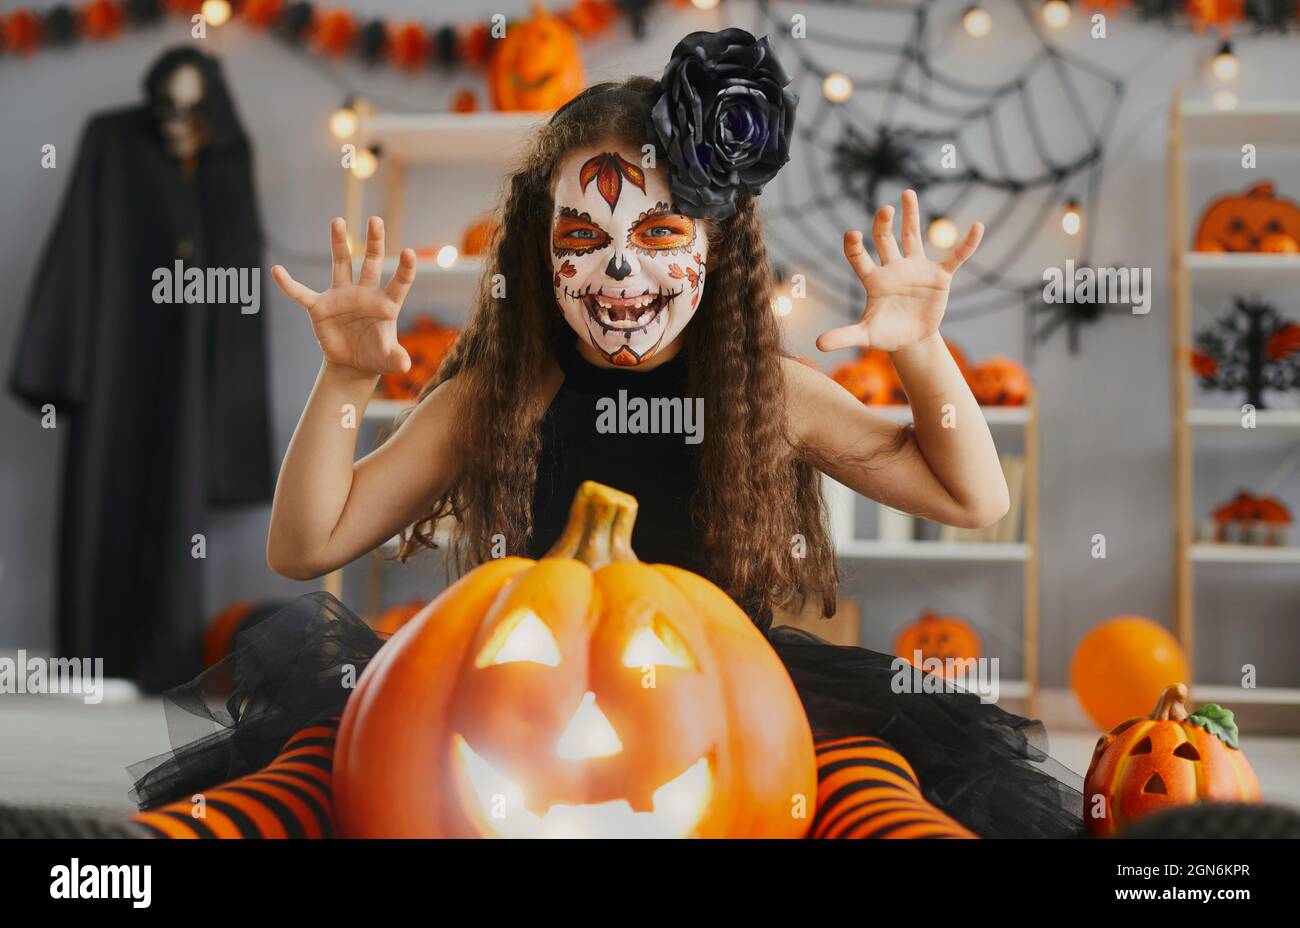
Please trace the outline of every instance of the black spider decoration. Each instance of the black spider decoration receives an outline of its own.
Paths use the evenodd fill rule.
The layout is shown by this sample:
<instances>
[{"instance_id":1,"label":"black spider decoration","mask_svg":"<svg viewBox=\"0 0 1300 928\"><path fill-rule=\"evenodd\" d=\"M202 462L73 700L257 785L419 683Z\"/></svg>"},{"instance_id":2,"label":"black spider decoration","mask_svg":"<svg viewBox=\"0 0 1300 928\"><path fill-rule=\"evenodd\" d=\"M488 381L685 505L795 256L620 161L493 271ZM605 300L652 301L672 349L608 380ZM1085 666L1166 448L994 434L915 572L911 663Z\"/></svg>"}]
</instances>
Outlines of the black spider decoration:
<instances>
[{"instance_id":1,"label":"black spider decoration","mask_svg":"<svg viewBox=\"0 0 1300 928\"><path fill-rule=\"evenodd\" d=\"M1258 28L1260 32L1276 31L1283 34L1300 25L1297 20L1298 12L1297 0L1245 0L1244 13Z\"/></svg>"},{"instance_id":2,"label":"black spider decoration","mask_svg":"<svg viewBox=\"0 0 1300 928\"><path fill-rule=\"evenodd\" d=\"M873 136L868 137L852 125L846 125L840 139L833 145L831 165L845 194L871 212L879 205L878 190L881 183L888 181L911 187L921 193L938 178L924 166L916 143L931 136L905 128L899 130L880 125Z\"/></svg>"},{"instance_id":3,"label":"black spider decoration","mask_svg":"<svg viewBox=\"0 0 1300 928\"><path fill-rule=\"evenodd\" d=\"M1285 391L1300 388L1300 324L1281 315L1275 307L1260 300L1240 298L1234 300L1233 309L1208 326L1197 332L1191 364L1203 387L1227 392L1246 391L1246 402L1258 409L1265 409L1264 390Z\"/></svg>"},{"instance_id":4,"label":"black spider decoration","mask_svg":"<svg viewBox=\"0 0 1300 928\"><path fill-rule=\"evenodd\" d=\"M1039 287L1025 292L1026 304L1033 322L1034 334L1033 342L1040 343L1047 341L1056 331L1064 327L1070 354L1077 354L1080 349L1081 332L1084 327L1097 323L1106 315L1127 315L1133 312L1133 302L1112 302L1091 301L1077 302L1047 301L1044 296L1044 289ZM1127 268L1104 267L1096 269L1099 275L1112 271L1127 273ZM1082 267L1088 266L1085 258L1078 264Z\"/></svg>"}]
</instances>

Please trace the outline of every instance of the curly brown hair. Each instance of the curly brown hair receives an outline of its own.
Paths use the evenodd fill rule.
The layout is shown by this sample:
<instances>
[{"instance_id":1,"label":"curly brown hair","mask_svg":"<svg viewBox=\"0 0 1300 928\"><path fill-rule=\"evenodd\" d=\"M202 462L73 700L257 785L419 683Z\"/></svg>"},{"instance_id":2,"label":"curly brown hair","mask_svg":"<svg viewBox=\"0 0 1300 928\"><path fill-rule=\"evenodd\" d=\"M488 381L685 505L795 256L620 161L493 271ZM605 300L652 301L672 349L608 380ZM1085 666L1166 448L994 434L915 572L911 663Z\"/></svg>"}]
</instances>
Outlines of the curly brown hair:
<instances>
[{"instance_id":1,"label":"curly brown hair","mask_svg":"<svg viewBox=\"0 0 1300 928\"><path fill-rule=\"evenodd\" d=\"M698 456L699 474L691 510L708 577L755 613L780 605L795 607L816 596L826 616L834 613L837 567L813 455L794 448L786 430L781 335L772 307L773 278L753 196L746 196L731 219L708 223L712 272L698 311L683 333L688 358L709 358L708 363L690 363L690 395L702 397L710 418ZM473 309L451 353L420 397L455 377L461 385L457 434L461 434L467 462L453 484L412 530L400 553L403 560L434 543L434 523L448 516L456 521L451 562L458 571L492 557L493 536L503 535L510 552L522 551L533 529L531 507L541 445L540 424L546 410L531 387L543 378L554 339L566 325L555 303L549 248L554 176L568 152L604 141L624 142L639 148L645 141L644 114L635 96L652 88L652 78L636 77L593 85L536 132L521 165L508 176ZM505 282L505 299L493 290Z\"/></svg>"}]
</instances>

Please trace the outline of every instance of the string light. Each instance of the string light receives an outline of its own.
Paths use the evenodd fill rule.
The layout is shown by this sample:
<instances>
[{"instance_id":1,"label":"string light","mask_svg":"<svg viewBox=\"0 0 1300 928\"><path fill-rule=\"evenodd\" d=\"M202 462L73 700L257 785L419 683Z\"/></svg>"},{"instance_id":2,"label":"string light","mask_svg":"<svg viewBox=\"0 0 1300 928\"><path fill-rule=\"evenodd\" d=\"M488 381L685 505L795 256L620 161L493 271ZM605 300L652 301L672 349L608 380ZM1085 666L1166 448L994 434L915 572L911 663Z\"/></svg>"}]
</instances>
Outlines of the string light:
<instances>
[{"instance_id":1,"label":"string light","mask_svg":"<svg viewBox=\"0 0 1300 928\"><path fill-rule=\"evenodd\" d=\"M694 7L700 10L711 10L717 7L719 0L691 0Z\"/></svg>"},{"instance_id":2,"label":"string light","mask_svg":"<svg viewBox=\"0 0 1300 928\"><path fill-rule=\"evenodd\" d=\"M993 25L991 15L984 9L976 4L967 8L963 16L963 25L967 33L973 38L983 38L989 35Z\"/></svg>"},{"instance_id":3,"label":"string light","mask_svg":"<svg viewBox=\"0 0 1300 928\"><path fill-rule=\"evenodd\" d=\"M1238 97L1233 91L1226 89L1222 89L1215 92L1211 98L1211 104L1215 109L1223 111L1236 109L1238 102Z\"/></svg>"},{"instance_id":4,"label":"string light","mask_svg":"<svg viewBox=\"0 0 1300 928\"><path fill-rule=\"evenodd\" d=\"M853 85L851 79L843 73L836 72L828 75L824 80L822 89L825 96L831 103L842 103L850 97L853 91Z\"/></svg>"},{"instance_id":5,"label":"string light","mask_svg":"<svg viewBox=\"0 0 1300 928\"><path fill-rule=\"evenodd\" d=\"M435 259L438 266L445 269L453 266L458 259L459 255L458 249L453 245L449 244L441 247L438 251Z\"/></svg>"},{"instance_id":6,"label":"string light","mask_svg":"<svg viewBox=\"0 0 1300 928\"><path fill-rule=\"evenodd\" d=\"M1069 235L1074 236L1079 233L1082 223L1082 210L1078 201L1072 198L1066 202L1061 220L1063 230Z\"/></svg>"},{"instance_id":7,"label":"string light","mask_svg":"<svg viewBox=\"0 0 1300 928\"><path fill-rule=\"evenodd\" d=\"M1221 44L1211 63L1211 68L1214 75L1219 81L1226 82L1234 80L1239 75L1240 65L1239 61L1234 53L1230 42L1225 39Z\"/></svg>"},{"instance_id":8,"label":"string light","mask_svg":"<svg viewBox=\"0 0 1300 928\"><path fill-rule=\"evenodd\" d=\"M378 165L378 150L374 148L359 148L356 154L354 163L351 169L352 173L356 178L364 180L373 176L376 172Z\"/></svg>"},{"instance_id":9,"label":"string light","mask_svg":"<svg viewBox=\"0 0 1300 928\"><path fill-rule=\"evenodd\" d=\"M333 112L329 120L329 128L334 137L341 140L352 137L357 131L359 124L358 116L354 108L355 104L354 98L350 97L345 99L341 106Z\"/></svg>"},{"instance_id":10,"label":"string light","mask_svg":"<svg viewBox=\"0 0 1300 928\"><path fill-rule=\"evenodd\" d=\"M209 26L222 26L230 19L232 12L231 4L226 0L203 0L200 11Z\"/></svg>"},{"instance_id":11,"label":"string light","mask_svg":"<svg viewBox=\"0 0 1300 928\"><path fill-rule=\"evenodd\" d=\"M958 231L957 226L949 219L941 215L933 217L928 227L928 238L935 247L942 249L952 248L957 243Z\"/></svg>"},{"instance_id":12,"label":"string light","mask_svg":"<svg viewBox=\"0 0 1300 928\"><path fill-rule=\"evenodd\" d=\"M1044 24L1051 28L1061 29L1069 24L1071 17L1071 9L1067 0L1048 0L1043 6L1041 13Z\"/></svg>"}]
</instances>

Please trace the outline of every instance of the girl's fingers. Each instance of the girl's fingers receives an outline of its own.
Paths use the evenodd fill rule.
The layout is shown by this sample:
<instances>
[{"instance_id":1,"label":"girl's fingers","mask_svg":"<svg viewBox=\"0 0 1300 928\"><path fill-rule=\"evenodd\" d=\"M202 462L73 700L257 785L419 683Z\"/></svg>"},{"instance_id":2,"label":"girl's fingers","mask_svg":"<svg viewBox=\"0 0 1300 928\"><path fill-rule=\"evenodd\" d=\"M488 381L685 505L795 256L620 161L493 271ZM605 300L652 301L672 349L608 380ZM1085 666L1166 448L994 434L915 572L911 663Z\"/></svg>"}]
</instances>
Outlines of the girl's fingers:
<instances>
[{"instance_id":1,"label":"girl's fingers","mask_svg":"<svg viewBox=\"0 0 1300 928\"><path fill-rule=\"evenodd\" d=\"M881 265L901 257L899 250L892 233L892 220L894 212L892 205L884 205L876 212L873 223L873 238Z\"/></svg>"},{"instance_id":2,"label":"girl's fingers","mask_svg":"<svg viewBox=\"0 0 1300 928\"><path fill-rule=\"evenodd\" d=\"M960 266L973 255L982 239L984 228L982 223L976 222L970 228L964 240L956 245L940 263L943 268L949 273L955 273Z\"/></svg>"},{"instance_id":3,"label":"girl's fingers","mask_svg":"<svg viewBox=\"0 0 1300 928\"><path fill-rule=\"evenodd\" d=\"M413 249L407 248L400 253L398 266L385 291L387 297L400 306L406 297L416 277L416 255Z\"/></svg>"},{"instance_id":4,"label":"girl's fingers","mask_svg":"<svg viewBox=\"0 0 1300 928\"><path fill-rule=\"evenodd\" d=\"M385 237L383 220L375 215L368 219L365 248L365 253L358 282L362 286L368 285L379 286L384 255Z\"/></svg>"},{"instance_id":5,"label":"girl's fingers","mask_svg":"<svg viewBox=\"0 0 1300 928\"><path fill-rule=\"evenodd\" d=\"M918 197L914 190L909 189L904 191L902 199L903 204L902 241L904 256L909 257L917 256L923 258L925 257L924 245L920 225L920 214Z\"/></svg>"},{"instance_id":6,"label":"girl's fingers","mask_svg":"<svg viewBox=\"0 0 1300 928\"><path fill-rule=\"evenodd\" d=\"M876 270L877 266L865 248L863 234L857 230L850 230L845 233L843 243L843 249L846 258L861 281L866 285L868 278Z\"/></svg>"},{"instance_id":7,"label":"girl's fingers","mask_svg":"<svg viewBox=\"0 0 1300 928\"><path fill-rule=\"evenodd\" d=\"M827 331L818 337L816 344L819 350L826 352L852 347L869 347L870 343L865 326L860 323L838 327Z\"/></svg>"},{"instance_id":8,"label":"girl's fingers","mask_svg":"<svg viewBox=\"0 0 1300 928\"><path fill-rule=\"evenodd\" d=\"M405 373L411 369L412 363L409 355L405 349L399 345L394 345L388 352L385 359L385 363L388 371L399 373Z\"/></svg>"},{"instance_id":9,"label":"girl's fingers","mask_svg":"<svg viewBox=\"0 0 1300 928\"><path fill-rule=\"evenodd\" d=\"M272 277L279 288L290 298L301 305L309 311L319 297L318 293L293 279L282 265L274 265L271 270Z\"/></svg>"},{"instance_id":10,"label":"girl's fingers","mask_svg":"<svg viewBox=\"0 0 1300 928\"><path fill-rule=\"evenodd\" d=\"M331 222L330 228L331 238L332 270L331 287L346 287L353 283L351 250L348 243L346 225L345 221L341 218L336 217Z\"/></svg>"}]
</instances>

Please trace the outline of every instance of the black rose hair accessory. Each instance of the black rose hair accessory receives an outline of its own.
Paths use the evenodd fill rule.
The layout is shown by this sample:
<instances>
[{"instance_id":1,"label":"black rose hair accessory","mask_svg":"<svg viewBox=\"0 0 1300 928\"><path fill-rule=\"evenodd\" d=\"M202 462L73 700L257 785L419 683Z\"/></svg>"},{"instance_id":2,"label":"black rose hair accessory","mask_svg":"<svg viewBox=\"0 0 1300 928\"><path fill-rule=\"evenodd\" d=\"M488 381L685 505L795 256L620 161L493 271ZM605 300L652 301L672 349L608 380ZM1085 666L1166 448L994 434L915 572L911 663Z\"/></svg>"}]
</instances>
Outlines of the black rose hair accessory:
<instances>
[{"instance_id":1,"label":"black rose hair accessory","mask_svg":"<svg viewBox=\"0 0 1300 928\"><path fill-rule=\"evenodd\" d=\"M788 160L798 96L786 88L792 81L770 48L767 38L758 39L739 27L713 32L694 32L680 41L649 100L648 118L649 136L670 165L671 191L682 214L719 221L735 214L738 194L758 194Z\"/></svg>"}]
</instances>

